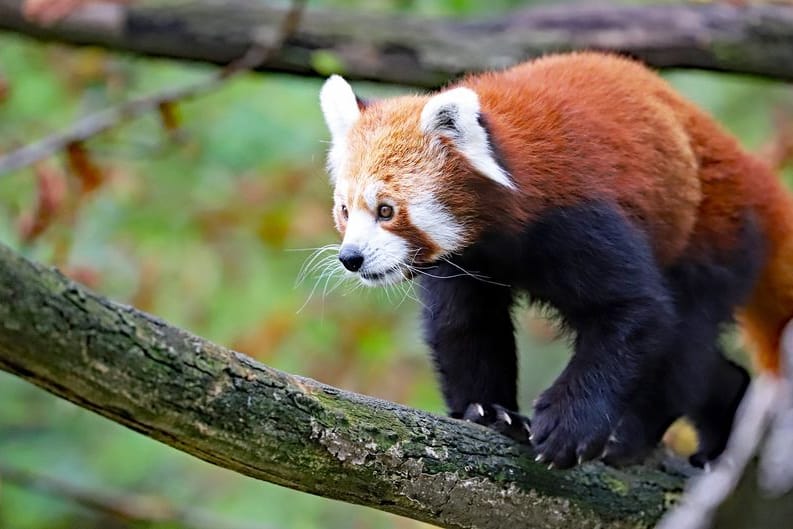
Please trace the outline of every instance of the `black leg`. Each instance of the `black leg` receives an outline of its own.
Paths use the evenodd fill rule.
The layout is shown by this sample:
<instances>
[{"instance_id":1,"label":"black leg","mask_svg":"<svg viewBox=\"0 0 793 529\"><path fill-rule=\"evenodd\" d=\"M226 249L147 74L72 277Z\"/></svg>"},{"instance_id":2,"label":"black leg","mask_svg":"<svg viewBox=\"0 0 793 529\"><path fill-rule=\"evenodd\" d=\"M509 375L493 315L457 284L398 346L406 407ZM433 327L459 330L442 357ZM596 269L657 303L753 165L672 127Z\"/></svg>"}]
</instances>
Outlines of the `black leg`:
<instances>
[{"instance_id":1,"label":"black leg","mask_svg":"<svg viewBox=\"0 0 793 529\"><path fill-rule=\"evenodd\" d=\"M440 379L443 394L451 416L486 424L521 440L527 439L528 433L525 419L517 415L517 365L513 325L510 313L512 294L509 288L489 283L464 274L452 265L445 263L432 270L432 276L423 276L420 290L423 304L423 322L425 338L432 351L433 357Z\"/></svg>"},{"instance_id":2,"label":"black leg","mask_svg":"<svg viewBox=\"0 0 793 529\"><path fill-rule=\"evenodd\" d=\"M544 460L562 468L573 466L575 462L595 458L603 454L609 437L617 427L637 389L646 362L653 362L665 349L661 342L670 329L663 320L670 318L669 314L646 305L634 303L623 309L605 310L598 317L592 316L590 325L578 327L574 355L567 367L550 388L539 397L535 405L533 442ZM622 438L621 442L647 444L645 440L637 438Z\"/></svg>"},{"instance_id":3,"label":"black leg","mask_svg":"<svg viewBox=\"0 0 793 529\"><path fill-rule=\"evenodd\" d=\"M705 398L689 411L688 415L696 427L698 434L698 451L690 457L690 462L696 466L703 466L708 462L715 460L725 449L733 424L735 414L749 384L750 378L746 370L719 354L719 361L711 376L701 381L706 385L707 391Z\"/></svg>"},{"instance_id":4,"label":"black leg","mask_svg":"<svg viewBox=\"0 0 793 529\"><path fill-rule=\"evenodd\" d=\"M603 461L609 465L620 466L639 463L652 453L659 444L668 427L683 414L676 395L673 399L668 393L669 382L664 369L660 368L643 375L639 387L632 397L615 430L610 436L602 457Z\"/></svg>"},{"instance_id":5,"label":"black leg","mask_svg":"<svg viewBox=\"0 0 793 529\"><path fill-rule=\"evenodd\" d=\"M629 224L613 205L589 205L557 211L540 219L529 234L534 252L531 261L534 280L530 293L556 307L575 335L573 358L555 383L537 399L533 421L533 440L542 460L564 468L601 455L611 434L618 425L647 367L657 365L674 337L675 317L670 295L644 235Z\"/></svg>"},{"instance_id":6,"label":"black leg","mask_svg":"<svg viewBox=\"0 0 793 529\"><path fill-rule=\"evenodd\" d=\"M701 466L719 456L724 449L731 430L735 413L749 383L749 376L746 370L726 358L719 344L720 330L731 321L734 308L743 304L751 289L763 261L764 249L762 239L751 216L747 216L735 249L730 252L709 252L710 258L702 257L695 261L680 263L666 272L675 294L675 302L680 315L678 341L667 356L666 383L668 398L674 407L689 417L697 428L699 443L698 451L690 459L692 464Z\"/></svg>"}]
</instances>

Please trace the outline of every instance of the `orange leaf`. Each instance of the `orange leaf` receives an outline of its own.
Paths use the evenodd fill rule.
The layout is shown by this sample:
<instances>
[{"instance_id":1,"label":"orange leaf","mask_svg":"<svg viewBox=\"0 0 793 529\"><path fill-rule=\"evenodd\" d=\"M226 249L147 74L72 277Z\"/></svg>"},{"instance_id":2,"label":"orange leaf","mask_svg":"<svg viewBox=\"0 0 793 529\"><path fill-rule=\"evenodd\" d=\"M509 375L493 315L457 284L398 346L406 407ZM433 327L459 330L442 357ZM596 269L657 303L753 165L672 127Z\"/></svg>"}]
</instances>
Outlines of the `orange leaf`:
<instances>
[{"instance_id":1,"label":"orange leaf","mask_svg":"<svg viewBox=\"0 0 793 529\"><path fill-rule=\"evenodd\" d=\"M34 167L37 178L37 204L34 212L21 217L18 224L21 239L26 242L31 242L43 233L53 222L62 209L67 193L67 186L65 176L50 165L39 164Z\"/></svg>"},{"instance_id":2,"label":"orange leaf","mask_svg":"<svg viewBox=\"0 0 793 529\"><path fill-rule=\"evenodd\" d=\"M10 92L10 87L8 81L0 74L0 105L8 99Z\"/></svg>"},{"instance_id":3,"label":"orange leaf","mask_svg":"<svg viewBox=\"0 0 793 529\"><path fill-rule=\"evenodd\" d=\"M82 184L82 191L86 194L90 193L97 189L103 182L103 175L101 170L91 159L82 142L72 142L67 147L67 152L69 167L80 180Z\"/></svg>"}]
</instances>

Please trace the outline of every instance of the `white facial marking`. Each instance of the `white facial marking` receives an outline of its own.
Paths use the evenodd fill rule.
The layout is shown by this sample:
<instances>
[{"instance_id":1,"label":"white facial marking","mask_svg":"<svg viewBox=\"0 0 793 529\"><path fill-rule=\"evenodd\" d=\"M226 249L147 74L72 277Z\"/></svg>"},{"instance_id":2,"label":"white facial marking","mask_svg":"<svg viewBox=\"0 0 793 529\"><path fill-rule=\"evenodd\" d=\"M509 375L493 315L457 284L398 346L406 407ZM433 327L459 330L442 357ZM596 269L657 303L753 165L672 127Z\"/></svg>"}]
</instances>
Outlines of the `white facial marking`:
<instances>
[{"instance_id":1,"label":"white facial marking","mask_svg":"<svg viewBox=\"0 0 793 529\"><path fill-rule=\"evenodd\" d=\"M349 185L348 180L342 176L341 176L335 180L335 197L338 199L343 201L348 195Z\"/></svg>"},{"instance_id":2,"label":"white facial marking","mask_svg":"<svg viewBox=\"0 0 793 529\"><path fill-rule=\"evenodd\" d=\"M358 271L361 281L368 286L381 285L397 283L405 279L402 271L408 254L408 246L404 239L382 228L376 221L373 212L356 208L350 210L342 246L353 245L359 248L364 257L363 267Z\"/></svg>"},{"instance_id":3,"label":"white facial marking","mask_svg":"<svg viewBox=\"0 0 793 529\"><path fill-rule=\"evenodd\" d=\"M463 226L455 218L431 193L427 192L412 198L408 209L408 213L412 224L427 235L437 246L441 248L443 253L449 253L458 249L463 240ZM439 256L431 256L435 258Z\"/></svg>"},{"instance_id":4,"label":"white facial marking","mask_svg":"<svg viewBox=\"0 0 793 529\"><path fill-rule=\"evenodd\" d=\"M350 244L362 248L372 238L377 227L374 217L369 212L361 210L357 208L353 209L348 204L349 213L342 246Z\"/></svg>"},{"instance_id":5,"label":"white facial marking","mask_svg":"<svg viewBox=\"0 0 793 529\"><path fill-rule=\"evenodd\" d=\"M452 141L462 155L466 157L476 170L492 180L511 189L516 189L510 177L497 163L491 150L486 131L479 122L480 106L478 95L470 88L460 87L436 94L426 103L421 114L421 128L424 133L441 135Z\"/></svg>"},{"instance_id":6,"label":"white facial marking","mask_svg":"<svg viewBox=\"0 0 793 529\"><path fill-rule=\"evenodd\" d=\"M368 185L364 192L363 196L366 203L370 210L374 211L378 204L378 194L383 186L378 182Z\"/></svg>"},{"instance_id":7,"label":"white facial marking","mask_svg":"<svg viewBox=\"0 0 793 529\"><path fill-rule=\"evenodd\" d=\"M360 117L360 112L356 97L351 87L344 79L337 75L332 75L324 84L320 92L320 104L329 130L332 138L332 144L328 154L328 170L333 180L343 173L343 166L347 157L347 134Z\"/></svg>"}]
</instances>

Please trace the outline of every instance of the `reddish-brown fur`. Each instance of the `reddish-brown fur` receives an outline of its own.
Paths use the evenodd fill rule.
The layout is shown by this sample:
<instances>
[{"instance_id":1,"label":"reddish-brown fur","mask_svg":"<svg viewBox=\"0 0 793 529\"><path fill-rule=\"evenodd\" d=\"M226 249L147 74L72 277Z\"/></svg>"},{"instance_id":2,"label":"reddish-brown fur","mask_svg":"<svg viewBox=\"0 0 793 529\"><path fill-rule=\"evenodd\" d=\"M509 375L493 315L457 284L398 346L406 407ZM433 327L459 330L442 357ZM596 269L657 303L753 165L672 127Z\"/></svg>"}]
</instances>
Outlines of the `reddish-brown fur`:
<instances>
[{"instance_id":1,"label":"reddish-brown fur","mask_svg":"<svg viewBox=\"0 0 793 529\"><path fill-rule=\"evenodd\" d=\"M519 191L512 191L479 175L472 175L470 167L452 148L440 152L419 129L419 115L429 96L414 96L387 100L368 107L350 134L350 174L383 182L387 192L397 197L425 189L435 191L449 209L471 228L469 237L475 238L483 225L498 222L507 228L524 224L546 208L599 198L611 200L650 235L658 261L667 265L713 247L730 249L740 235L741 213L754 209L769 245L767 259L751 298L737 315L761 370L778 372L780 331L793 316L793 199L768 167L742 150L735 140L707 115L677 94L664 80L636 62L604 54L580 53L545 57L504 71L471 76L456 85L469 87L478 94L489 131Z\"/></svg>"}]
</instances>

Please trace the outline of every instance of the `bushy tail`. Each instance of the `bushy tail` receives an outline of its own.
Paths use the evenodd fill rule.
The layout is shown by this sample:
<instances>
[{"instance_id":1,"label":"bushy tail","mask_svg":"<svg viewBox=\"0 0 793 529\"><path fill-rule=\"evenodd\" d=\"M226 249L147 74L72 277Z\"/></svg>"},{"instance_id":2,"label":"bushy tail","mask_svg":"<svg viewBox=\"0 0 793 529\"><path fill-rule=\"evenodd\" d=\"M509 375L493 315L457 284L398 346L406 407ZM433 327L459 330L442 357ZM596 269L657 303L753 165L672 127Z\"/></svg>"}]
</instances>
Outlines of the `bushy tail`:
<instances>
[{"instance_id":1,"label":"bushy tail","mask_svg":"<svg viewBox=\"0 0 793 529\"><path fill-rule=\"evenodd\" d=\"M748 346L753 352L758 369L763 373L779 374L782 369L781 355L782 335L786 326L793 318L793 197L780 182L778 188L764 197L765 201L757 206L758 211L768 243L766 260L755 288L748 302L739 312L738 317Z\"/></svg>"}]
</instances>

